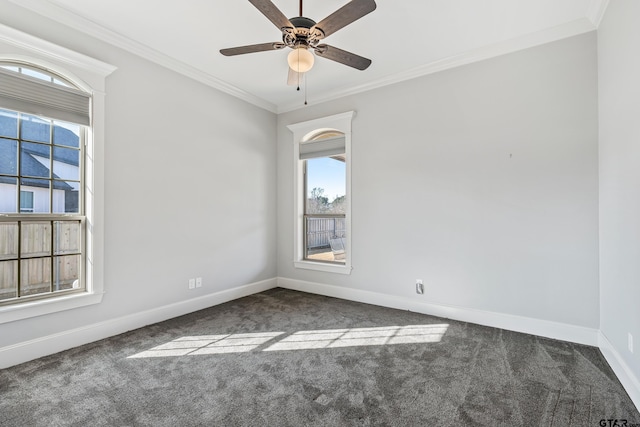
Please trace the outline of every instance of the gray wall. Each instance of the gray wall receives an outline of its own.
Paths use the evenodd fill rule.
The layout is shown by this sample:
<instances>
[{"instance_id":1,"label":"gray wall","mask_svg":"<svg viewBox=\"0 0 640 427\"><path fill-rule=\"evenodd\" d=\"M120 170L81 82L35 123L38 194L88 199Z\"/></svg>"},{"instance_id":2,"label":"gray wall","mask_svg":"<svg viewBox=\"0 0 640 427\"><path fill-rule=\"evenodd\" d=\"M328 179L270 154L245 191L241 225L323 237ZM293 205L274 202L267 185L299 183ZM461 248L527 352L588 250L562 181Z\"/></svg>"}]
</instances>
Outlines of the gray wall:
<instances>
[{"instance_id":1,"label":"gray wall","mask_svg":"<svg viewBox=\"0 0 640 427\"><path fill-rule=\"evenodd\" d=\"M415 279L424 279L426 291L421 301L510 314L594 328L599 328L598 253L598 133L596 36L594 32L534 48L284 114L278 116L278 276L392 295L417 298L414 288ZM293 268L293 174L292 135L286 125L351 110L358 112L353 122L352 161L353 271L350 277Z\"/></svg>"},{"instance_id":2,"label":"gray wall","mask_svg":"<svg viewBox=\"0 0 640 427\"><path fill-rule=\"evenodd\" d=\"M77 327L116 318L212 292L278 276L336 285L415 299L414 280L424 279L427 291L422 301L555 321L593 328L599 328L598 237L597 57L595 32L288 113L274 115L0 0L3 10L0 22L117 66L118 70L108 78L105 181L105 299L101 305L0 326L0 348ZM285 125L356 109L353 127L353 273L349 276L293 269L293 140ZM206 286L200 291L187 291L186 279L202 275ZM170 89L168 95L160 96L157 88Z\"/></svg>"},{"instance_id":3,"label":"gray wall","mask_svg":"<svg viewBox=\"0 0 640 427\"><path fill-rule=\"evenodd\" d=\"M0 22L52 42L119 67L107 80L105 150L105 296L101 305L0 325L0 348L67 330L112 319L276 276L276 189L276 116L270 113L111 46L97 41L5 2L1 2ZM188 291L188 278L203 276L204 288Z\"/></svg>"},{"instance_id":4,"label":"gray wall","mask_svg":"<svg viewBox=\"0 0 640 427\"><path fill-rule=\"evenodd\" d=\"M640 378L640 169L640 80L640 56L640 2L633 0L618 0L610 2L598 35L599 63L600 157L600 260L601 329L636 377ZM627 333L633 334L635 347L633 355L627 348Z\"/></svg>"}]
</instances>

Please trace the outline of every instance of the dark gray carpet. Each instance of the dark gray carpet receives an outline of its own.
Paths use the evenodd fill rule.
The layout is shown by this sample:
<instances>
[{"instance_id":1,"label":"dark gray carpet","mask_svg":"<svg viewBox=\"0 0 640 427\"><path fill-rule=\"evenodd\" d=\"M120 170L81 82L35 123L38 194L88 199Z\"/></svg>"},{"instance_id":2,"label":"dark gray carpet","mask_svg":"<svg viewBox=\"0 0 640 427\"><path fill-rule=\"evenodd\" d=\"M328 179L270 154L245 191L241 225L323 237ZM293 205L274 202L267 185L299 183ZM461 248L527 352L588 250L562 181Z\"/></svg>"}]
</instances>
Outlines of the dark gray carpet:
<instances>
[{"instance_id":1,"label":"dark gray carpet","mask_svg":"<svg viewBox=\"0 0 640 427\"><path fill-rule=\"evenodd\" d=\"M640 415L597 348L569 343L413 313L279 289L268 291L0 371L0 426L450 426L598 426L601 419L626 419L629 425L640 423Z\"/></svg>"}]
</instances>

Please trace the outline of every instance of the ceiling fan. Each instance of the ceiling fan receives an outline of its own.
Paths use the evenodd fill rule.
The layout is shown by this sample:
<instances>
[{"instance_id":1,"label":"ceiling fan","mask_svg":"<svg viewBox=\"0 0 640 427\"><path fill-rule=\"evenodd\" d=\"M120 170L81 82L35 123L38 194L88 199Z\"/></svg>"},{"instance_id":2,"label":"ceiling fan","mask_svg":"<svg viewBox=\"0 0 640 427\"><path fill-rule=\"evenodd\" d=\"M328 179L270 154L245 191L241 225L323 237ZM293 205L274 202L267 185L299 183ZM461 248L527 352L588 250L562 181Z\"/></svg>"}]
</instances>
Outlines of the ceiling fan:
<instances>
[{"instance_id":1,"label":"ceiling fan","mask_svg":"<svg viewBox=\"0 0 640 427\"><path fill-rule=\"evenodd\" d=\"M231 56L273 50L278 50L288 47L292 49L288 56L289 71L288 84L295 85L303 74L311 69L314 63L314 57L310 50L314 51L319 56L361 70L368 68L372 61L366 58L320 42L326 37L348 25L376 9L376 4L374 0L353 0L316 24L314 20L302 16L302 0L300 0L300 16L289 19L269 0L248 0L282 32L282 42L263 43L223 49L219 52L226 56Z\"/></svg>"}]
</instances>

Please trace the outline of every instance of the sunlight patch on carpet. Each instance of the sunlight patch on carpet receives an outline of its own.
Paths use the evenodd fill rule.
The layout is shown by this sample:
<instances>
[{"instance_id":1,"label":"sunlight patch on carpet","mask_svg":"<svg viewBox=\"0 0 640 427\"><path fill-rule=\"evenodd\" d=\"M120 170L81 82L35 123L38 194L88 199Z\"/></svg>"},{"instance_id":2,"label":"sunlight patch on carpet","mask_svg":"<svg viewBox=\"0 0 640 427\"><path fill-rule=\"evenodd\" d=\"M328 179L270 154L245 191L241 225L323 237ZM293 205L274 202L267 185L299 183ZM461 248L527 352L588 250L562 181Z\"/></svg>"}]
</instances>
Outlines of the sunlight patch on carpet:
<instances>
[{"instance_id":1,"label":"sunlight patch on carpet","mask_svg":"<svg viewBox=\"0 0 640 427\"><path fill-rule=\"evenodd\" d=\"M182 337L140 353L127 357L130 358L171 357L179 356L192 355L236 353L248 352L276 337L283 334L283 332L267 332L265 333L248 333L217 335L203 336L192 336Z\"/></svg>"},{"instance_id":2,"label":"sunlight patch on carpet","mask_svg":"<svg viewBox=\"0 0 640 427\"><path fill-rule=\"evenodd\" d=\"M448 328L449 324L437 324L433 325L415 325L401 326L345 329L310 331L300 331L288 336L268 347L263 351L301 350L306 349L335 348L343 347L388 345L433 343L440 342Z\"/></svg>"},{"instance_id":3,"label":"sunlight patch on carpet","mask_svg":"<svg viewBox=\"0 0 640 427\"><path fill-rule=\"evenodd\" d=\"M441 341L449 326L448 324L431 324L429 325L414 325L322 330L301 331L295 332L278 340L260 351L285 351L365 346L379 346L388 345L436 343ZM181 337L166 343L128 357L133 358L174 357L192 355L202 355L236 353L243 353L253 351L286 333L284 332L263 332L261 333L246 333L194 336Z\"/></svg>"}]
</instances>

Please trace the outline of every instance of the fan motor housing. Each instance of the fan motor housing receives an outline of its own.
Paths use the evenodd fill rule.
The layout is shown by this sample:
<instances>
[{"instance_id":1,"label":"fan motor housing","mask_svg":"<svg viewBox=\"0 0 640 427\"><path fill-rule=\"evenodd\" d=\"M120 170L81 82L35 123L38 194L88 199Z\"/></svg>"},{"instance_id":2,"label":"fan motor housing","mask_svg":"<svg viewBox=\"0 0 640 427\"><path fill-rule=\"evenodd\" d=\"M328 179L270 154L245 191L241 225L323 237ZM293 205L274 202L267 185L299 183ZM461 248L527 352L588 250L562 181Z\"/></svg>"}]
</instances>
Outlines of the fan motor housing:
<instances>
[{"instance_id":1,"label":"fan motor housing","mask_svg":"<svg viewBox=\"0 0 640 427\"><path fill-rule=\"evenodd\" d=\"M315 48L324 36L324 34L321 29L315 28L316 22L310 18L302 17L294 17L289 20L294 28L288 27L282 28L282 40L287 47L294 48L301 46Z\"/></svg>"}]
</instances>

